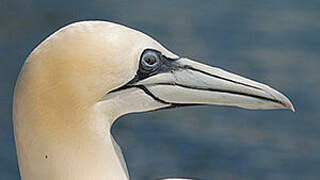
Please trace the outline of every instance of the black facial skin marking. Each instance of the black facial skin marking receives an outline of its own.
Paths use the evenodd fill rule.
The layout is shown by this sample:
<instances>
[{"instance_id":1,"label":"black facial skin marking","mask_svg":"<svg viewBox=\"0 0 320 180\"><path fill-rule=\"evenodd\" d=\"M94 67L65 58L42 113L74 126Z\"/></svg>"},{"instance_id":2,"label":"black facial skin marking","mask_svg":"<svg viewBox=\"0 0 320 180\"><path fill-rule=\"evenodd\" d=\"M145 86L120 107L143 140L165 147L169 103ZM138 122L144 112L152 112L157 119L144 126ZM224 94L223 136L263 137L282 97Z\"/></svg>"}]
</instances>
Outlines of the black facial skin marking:
<instances>
[{"instance_id":1,"label":"black facial skin marking","mask_svg":"<svg viewBox=\"0 0 320 180\"><path fill-rule=\"evenodd\" d=\"M146 49L141 55L140 60L140 62L143 55L143 54L149 51L152 51L156 53L160 59L160 65L155 69L148 71L144 70L142 67L141 61L139 64L139 68L135 77L125 85L128 85L133 84L137 82L152 76L157 74L177 70L182 67L175 61L179 59L173 59L166 57L159 52L160 51L150 49Z\"/></svg>"},{"instance_id":2,"label":"black facial skin marking","mask_svg":"<svg viewBox=\"0 0 320 180\"><path fill-rule=\"evenodd\" d=\"M140 57L140 61L138 70L134 78L128 82L128 83L123 86L113 90L108 93L108 94L121 90L133 87L135 87L139 88L139 86L133 84L137 83L137 82L150 77L157 74L162 73L173 71L183 68L175 61L179 59L173 59L166 57L159 52L159 51L151 49L147 49L145 50L144 50ZM157 69L154 69L147 71L142 67L141 59L146 52L149 52L147 51L152 51L157 54L160 59L160 65L155 68ZM147 93L148 94L152 92ZM145 89L148 91L146 88Z\"/></svg>"},{"instance_id":3,"label":"black facial skin marking","mask_svg":"<svg viewBox=\"0 0 320 180\"><path fill-rule=\"evenodd\" d=\"M175 61L179 59L175 59L169 58L163 55L159 51L151 49L147 49L145 50L144 50L140 57L139 69L138 70L134 78L128 82L128 83L123 86L113 90L108 93L108 94L130 88L138 88L144 91L144 93L151 97L156 101L157 101L163 104L167 104L171 106L162 109L184 106L186 106L190 104L181 105L183 104L178 104L167 102L157 97L150 92L145 86L141 85L135 85L137 82L157 74L162 73L183 69L184 68ZM157 54L160 60L159 65L154 69L147 71L142 67L142 63L141 62L143 55L150 51L151 51Z\"/></svg>"},{"instance_id":4,"label":"black facial skin marking","mask_svg":"<svg viewBox=\"0 0 320 180\"><path fill-rule=\"evenodd\" d=\"M193 104L173 103L165 101L151 93L144 85L136 85L137 82L150 77L157 74L169 72L171 71L186 70L196 71L208 76L209 76L234 83L253 88L261 90L261 88L246 84L215 75L195 68L191 66L187 65L182 65L177 62L178 59L173 59L166 57L156 50L150 49L145 49L141 55L140 58L139 68L134 78L128 82L128 83L121 87L111 91L108 94L130 88L138 88L144 91L145 94L151 97L156 101L160 102L160 103L169 105L170 106L160 109L165 109L178 107L187 106L202 105L200 104ZM243 93L225 90L220 89L206 88L192 87L179 84L160 83L155 85L172 85L191 89L208 91L224 93L228 93L236 95L246 96L255 98L274 102L282 104L282 103L278 101L273 99L260 96ZM153 69L147 70L142 67L141 60L144 54L150 51L154 53L158 56L160 60L160 64Z\"/></svg>"}]
</instances>

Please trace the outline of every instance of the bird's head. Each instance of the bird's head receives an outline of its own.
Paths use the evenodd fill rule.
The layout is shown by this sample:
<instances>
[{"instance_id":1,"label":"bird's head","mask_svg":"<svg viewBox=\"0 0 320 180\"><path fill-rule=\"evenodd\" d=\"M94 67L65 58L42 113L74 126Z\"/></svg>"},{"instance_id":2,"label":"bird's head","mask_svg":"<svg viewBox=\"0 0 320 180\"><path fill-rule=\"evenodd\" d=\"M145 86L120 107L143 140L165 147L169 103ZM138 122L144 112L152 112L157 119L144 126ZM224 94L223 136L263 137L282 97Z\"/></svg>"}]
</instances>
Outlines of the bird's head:
<instances>
[{"instance_id":1,"label":"bird's head","mask_svg":"<svg viewBox=\"0 0 320 180\"><path fill-rule=\"evenodd\" d=\"M203 104L208 104L234 106L251 109L294 109L291 103L283 94L268 86L226 71L216 67L212 67L174 54L150 37L138 31L114 23L99 21L85 21L68 25L52 35L37 47L30 56L25 66L24 76L34 76L27 80L42 89L38 93L46 104L52 103L48 106L76 108L87 107L98 104L111 104L116 108L111 111L116 117L132 112L140 112L180 106ZM28 75L28 64L34 64L32 74Z\"/></svg>"},{"instance_id":2,"label":"bird's head","mask_svg":"<svg viewBox=\"0 0 320 180\"><path fill-rule=\"evenodd\" d=\"M291 102L282 94L266 85L242 77L215 67L211 67L177 55L173 54L152 38L142 33L124 26L108 22L96 21L86 21L72 24L61 29L42 42L29 56L20 74L15 88L13 115L16 140L21 176L27 179L107 179L128 179L124 162L118 156L119 150L114 146L113 139L109 137L111 125L117 117L127 113L149 111L165 108L201 104L227 105L253 109L293 109Z\"/></svg>"}]
</instances>

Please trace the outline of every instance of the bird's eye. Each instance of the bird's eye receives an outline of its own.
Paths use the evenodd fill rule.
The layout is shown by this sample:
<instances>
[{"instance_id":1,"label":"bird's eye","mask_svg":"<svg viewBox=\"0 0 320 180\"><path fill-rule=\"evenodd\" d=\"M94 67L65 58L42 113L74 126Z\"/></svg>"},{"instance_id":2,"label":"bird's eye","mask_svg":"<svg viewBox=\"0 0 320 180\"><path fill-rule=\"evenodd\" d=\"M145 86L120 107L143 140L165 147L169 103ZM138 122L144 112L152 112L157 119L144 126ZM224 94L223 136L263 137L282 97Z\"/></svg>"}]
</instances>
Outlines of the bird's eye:
<instances>
[{"instance_id":1,"label":"bird's eye","mask_svg":"<svg viewBox=\"0 0 320 180\"><path fill-rule=\"evenodd\" d=\"M145 70L149 71L154 70L158 67L159 67L160 63L160 59L159 55L156 52L150 51L144 53L141 59L141 67Z\"/></svg>"}]
</instances>

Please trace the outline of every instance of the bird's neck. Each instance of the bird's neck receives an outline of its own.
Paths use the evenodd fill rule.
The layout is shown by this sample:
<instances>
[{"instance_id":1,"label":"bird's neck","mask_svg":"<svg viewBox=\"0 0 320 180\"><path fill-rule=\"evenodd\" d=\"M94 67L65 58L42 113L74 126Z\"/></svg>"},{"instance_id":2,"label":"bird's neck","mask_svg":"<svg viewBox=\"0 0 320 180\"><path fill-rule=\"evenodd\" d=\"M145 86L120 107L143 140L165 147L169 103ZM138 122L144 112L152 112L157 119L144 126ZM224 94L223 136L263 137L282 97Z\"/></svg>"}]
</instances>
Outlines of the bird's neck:
<instances>
[{"instance_id":1,"label":"bird's neck","mask_svg":"<svg viewBox=\"0 0 320 180\"><path fill-rule=\"evenodd\" d=\"M19 103L16 103L15 111L15 134L20 168L22 180L40 180L44 179L49 180L75 180L86 180L90 179L99 180L128 180L128 173L126 167L120 148L114 140L110 132L111 126L113 121L113 117L106 117L99 107L93 107L84 114L80 114L82 119L74 120L68 119L70 124L44 124L45 118L51 118L47 115L43 116L36 114L25 116L20 115ZM36 116L42 117L39 120ZM56 121L63 121L61 119Z\"/></svg>"},{"instance_id":2,"label":"bird's neck","mask_svg":"<svg viewBox=\"0 0 320 180\"><path fill-rule=\"evenodd\" d=\"M124 93L114 97L104 99L98 102L93 98L87 97L83 99L64 88L58 82L47 87L43 84L48 81L36 79L43 76L36 74L30 74L31 70L25 65L24 70L17 83L14 98L13 118L20 173L22 180L86 180L90 179L99 180L128 180L128 174L124 160L120 149L113 139L110 131L112 124L119 116L132 112L137 112L151 110L167 106L152 99L137 88L130 88L123 91ZM135 105L127 102L135 102Z\"/></svg>"}]
</instances>

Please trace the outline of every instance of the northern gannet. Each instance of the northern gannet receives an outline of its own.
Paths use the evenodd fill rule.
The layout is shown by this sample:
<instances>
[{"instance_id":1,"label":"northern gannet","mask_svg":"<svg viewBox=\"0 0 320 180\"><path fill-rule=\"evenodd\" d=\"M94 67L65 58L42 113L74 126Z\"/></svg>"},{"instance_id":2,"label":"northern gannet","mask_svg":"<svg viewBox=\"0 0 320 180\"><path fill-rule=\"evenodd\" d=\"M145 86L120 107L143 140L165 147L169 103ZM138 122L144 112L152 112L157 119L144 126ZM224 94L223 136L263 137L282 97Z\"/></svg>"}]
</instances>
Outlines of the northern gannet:
<instances>
[{"instance_id":1,"label":"northern gannet","mask_svg":"<svg viewBox=\"0 0 320 180\"><path fill-rule=\"evenodd\" d=\"M15 137L21 180L129 180L126 164L119 147L110 133L111 124L119 117L127 113L150 111L166 108L202 104L228 105L251 109L294 109L291 103L285 96L268 86L242 77L215 67L211 67L176 55L165 48L159 43L143 33L115 23L102 21L84 21L71 24L52 34L33 50L27 59L21 71L15 87L13 116Z\"/></svg>"}]
</instances>

